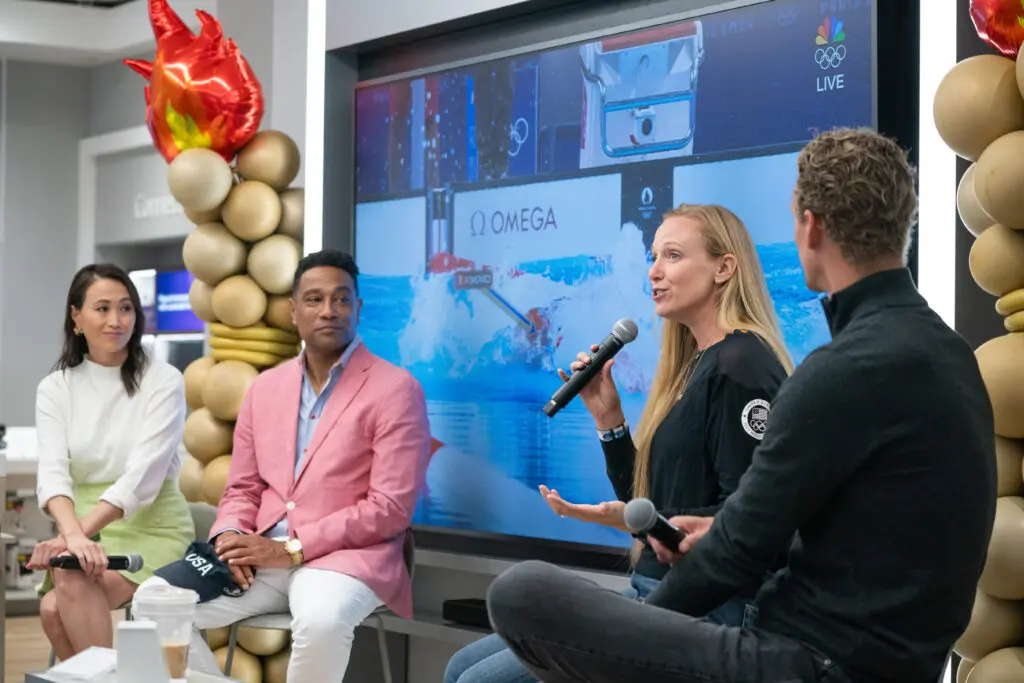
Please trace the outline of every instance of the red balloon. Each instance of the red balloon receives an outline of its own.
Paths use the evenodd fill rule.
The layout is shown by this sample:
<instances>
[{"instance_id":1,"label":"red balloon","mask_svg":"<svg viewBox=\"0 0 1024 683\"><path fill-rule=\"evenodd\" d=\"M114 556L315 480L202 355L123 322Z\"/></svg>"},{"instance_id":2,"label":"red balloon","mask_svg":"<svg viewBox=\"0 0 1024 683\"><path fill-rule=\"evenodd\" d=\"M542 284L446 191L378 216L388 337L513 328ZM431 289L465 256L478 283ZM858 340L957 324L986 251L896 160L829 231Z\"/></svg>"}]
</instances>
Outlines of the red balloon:
<instances>
[{"instance_id":1,"label":"red balloon","mask_svg":"<svg viewBox=\"0 0 1024 683\"><path fill-rule=\"evenodd\" d=\"M1024 40L1024 0L970 0L970 15L980 38L1008 58L1015 59Z\"/></svg>"},{"instance_id":2,"label":"red balloon","mask_svg":"<svg viewBox=\"0 0 1024 683\"><path fill-rule=\"evenodd\" d=\"M249 65L232 40L225 40L221 24L212 16L200 9L196 12L201 24L200 35L195 35L168 4L168 0L149 0L149 13L157 44L155 61L123 60L126 64L149 81L145 89L147 109L146 120L157 149L169 163L183 150L198 147L213 149L229 162L258 131L264 110L262 88Z\"/></svg>"}]
</instances>

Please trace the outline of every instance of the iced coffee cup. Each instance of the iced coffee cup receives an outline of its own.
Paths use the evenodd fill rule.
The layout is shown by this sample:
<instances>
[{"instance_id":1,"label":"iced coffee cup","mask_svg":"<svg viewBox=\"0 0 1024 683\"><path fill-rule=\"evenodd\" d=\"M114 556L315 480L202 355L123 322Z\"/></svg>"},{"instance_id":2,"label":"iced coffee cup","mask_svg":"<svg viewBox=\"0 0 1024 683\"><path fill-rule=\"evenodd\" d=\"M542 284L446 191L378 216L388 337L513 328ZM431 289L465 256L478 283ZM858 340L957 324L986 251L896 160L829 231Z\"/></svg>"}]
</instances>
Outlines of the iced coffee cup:
<instances>
[{"instance_id":1,"label":"iced coffee cup","mask_svg":"<svg viewBox=\"0 0 1024 683\"><path fill-rule=\"evenodd\" d=\"M141 586L134 597L133 618L137 621L149 621L155 623L168 671L172 680L185 680L188 663L188 652L192 634L197 602L200 596L194 591L167 585L158 585Z\"/></svg>"}]
</instances>

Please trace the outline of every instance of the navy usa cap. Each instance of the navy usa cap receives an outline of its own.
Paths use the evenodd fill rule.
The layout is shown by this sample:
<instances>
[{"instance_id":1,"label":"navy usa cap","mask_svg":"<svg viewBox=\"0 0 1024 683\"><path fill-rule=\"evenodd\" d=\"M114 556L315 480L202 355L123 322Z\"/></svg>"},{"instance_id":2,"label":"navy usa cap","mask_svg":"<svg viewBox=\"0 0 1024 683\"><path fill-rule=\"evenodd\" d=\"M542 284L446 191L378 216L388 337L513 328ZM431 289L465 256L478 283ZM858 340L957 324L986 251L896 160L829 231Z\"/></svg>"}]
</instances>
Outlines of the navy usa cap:
<instances>
[{"instance_id":1,"label":"navy usa cap","mask_svg":"<svg viewBox=\"0 0 1024 683\"><path fill-rule=\"evenodd\" d=\"M239 597L244 593L244 589L237 585L227 565L219 559L211 543L197 541L190 544L183 559L158 568L154 573L176 587L194 590L199 596L199 603L210 601L220 596Z\"/></svg>"}]
</instances>

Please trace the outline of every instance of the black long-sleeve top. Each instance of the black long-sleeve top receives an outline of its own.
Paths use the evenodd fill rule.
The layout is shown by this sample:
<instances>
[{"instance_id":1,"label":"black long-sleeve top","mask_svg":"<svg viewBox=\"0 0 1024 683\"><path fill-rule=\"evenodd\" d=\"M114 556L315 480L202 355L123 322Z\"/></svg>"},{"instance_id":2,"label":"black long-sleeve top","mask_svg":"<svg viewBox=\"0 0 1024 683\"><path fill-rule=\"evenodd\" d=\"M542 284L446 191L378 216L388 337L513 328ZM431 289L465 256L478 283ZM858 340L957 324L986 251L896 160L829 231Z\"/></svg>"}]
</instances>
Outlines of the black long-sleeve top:
<instances>
[{"instance_id":1,"label":"black long-sleeve top","mask_svg":"<svg viewBox=\"0 0 1024 683\"><path fill-rule=\"evenodd\" d=\"M788 563L758 594L758 628L800 640L838 663L852 680L868 683L930 683L937 680L950 648L969 622L995 514L996 478L993 412L970 346L926 306L905 269L878 272L833 295L826 303L834 340L810 355L783 386L773 404L772 423L739 487L718 513L708 534L669 572L647 602L697 617L745 587L781 549L789 548Z\"/></svg>"},{"instance_id":2,"label":"black long-sleeve top","mask_svg":"<svg viewBox=\"0 0 1024 683\"><path fill-rule=\"evenodd\" d=\"M753 452L765 433L771 402L786 376L783 366L763 341L753 333L735 332L705 350L694 367L689 385L655 432L650 449L649 486L648 497L665 517L677 515L714 515L728 496L736 490L740 478L750 465ZM609 478L620 501L627 502L633 498L635 447L628 433L624 437L602 443ZM661 579L669 568L659 562L650 546L646 544L634 570L641 575Z\"/></svg>"}]
</instances>

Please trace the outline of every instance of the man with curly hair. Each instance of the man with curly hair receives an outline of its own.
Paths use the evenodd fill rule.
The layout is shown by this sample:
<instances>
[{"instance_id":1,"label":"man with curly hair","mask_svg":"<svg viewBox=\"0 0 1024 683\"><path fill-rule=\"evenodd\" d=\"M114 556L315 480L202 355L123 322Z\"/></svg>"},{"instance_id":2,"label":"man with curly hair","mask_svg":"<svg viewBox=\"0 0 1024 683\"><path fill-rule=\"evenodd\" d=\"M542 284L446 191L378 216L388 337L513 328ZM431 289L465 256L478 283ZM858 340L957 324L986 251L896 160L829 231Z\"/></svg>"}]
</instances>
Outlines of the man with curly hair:
<instances>
[{"instance_id":1,"label":"man with curly hair","mask_svg":"<svg viewBox=\"0 0 1024 683\"><path fill-rule=\"evenodd\" d=\"M660 560L674 565L644 606L609 593L571 572L536 562L522 563L494 581L488 596L492 623L519 658L544 682L788 683L822 681L841 683L935 683L952 647L969 622L995 514L996 484L993 412L971 348L930 309L913 282L905 263L916 206L914 171L897 143L870 130L838 129L818 135L798 156L798 177L792 203L796 243L808 286L821 293L834 340L812 353L782 386L772 407L768 430L737 490L714 518L678 517L669 520L688 535L678 548L658 547ZM779 553L788 551L788 563L759 592L752 627L715 626L698 618L755 581Z\"/></svg>"}]
</instances>

